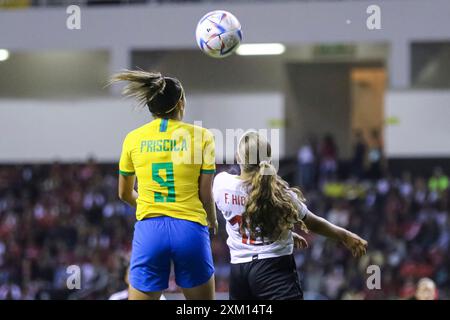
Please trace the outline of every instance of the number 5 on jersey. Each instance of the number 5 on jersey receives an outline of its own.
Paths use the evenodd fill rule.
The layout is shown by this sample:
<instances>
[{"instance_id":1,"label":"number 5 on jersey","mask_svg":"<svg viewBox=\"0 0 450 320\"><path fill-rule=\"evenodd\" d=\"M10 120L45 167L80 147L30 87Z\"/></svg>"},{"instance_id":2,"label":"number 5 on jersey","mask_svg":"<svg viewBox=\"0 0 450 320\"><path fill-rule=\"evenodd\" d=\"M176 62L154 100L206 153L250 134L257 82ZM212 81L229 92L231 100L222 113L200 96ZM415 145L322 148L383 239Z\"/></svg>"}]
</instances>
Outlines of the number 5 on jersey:
<instances>
[{"instance_id":1,"label":"number 5 on jersey","mask_svg":"<svg viewBox=\"0 0 450 320\"><path fill-rule=\"evenodd\" d=\"M163 193L159 192L154 192L154 202L176 202L175 193L175 185L173 167L173 163L169 162L163 163L152 163L152 179L162 187L168 189L167 196L163 195ZM161 171L165 171L166 180L164 180L160 173Z\"/></svg>"}]
</instances>

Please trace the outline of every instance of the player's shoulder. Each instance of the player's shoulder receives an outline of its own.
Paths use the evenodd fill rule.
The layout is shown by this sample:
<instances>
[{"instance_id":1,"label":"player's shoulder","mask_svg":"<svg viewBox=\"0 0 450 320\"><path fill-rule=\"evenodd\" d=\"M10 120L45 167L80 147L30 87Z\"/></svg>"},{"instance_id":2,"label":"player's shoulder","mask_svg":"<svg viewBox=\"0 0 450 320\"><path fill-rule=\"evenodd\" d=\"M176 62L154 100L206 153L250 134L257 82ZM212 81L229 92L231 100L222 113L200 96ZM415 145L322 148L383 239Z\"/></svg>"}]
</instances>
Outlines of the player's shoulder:
<instances>
[{"instance_id":1,"label":"player's shoulder","mask_svg":"<svg viewBox=\"0 0 450 320\"><path fill-rule=\"evenodd\" d=\"M227 204L223 196L228 193L234 193L232 194L238 193L243 195L247 192L243 189L242 181L238 175L231 174L227 172L222 172L217 174L214 180L213 185L213 189L214 199L220 210L222 211L229 207L230 204Z\"/></svg>"},{"instance_id":2,"label":"player's shoulder","mask_svg":"<svg viewBox=\"0 0 450 320\"><path fill-rule=\"evenodd\" d=\"M144 134L147 133L149 128L150 128L152 124L151 122L143 125L128 132L125 138L126 140L130 140L138 138Z\"/></svg>"},{"instance_id":3,"label":"player's shoulder","mask_svg":"<svg viewBox=\"0 0 450 320\"><path fill-rule=\"evenodd\" d=\"M204 136L213 136L212 132L208 129L204 127L197 125L183 122L183 124L195 131L201 132Z\"/></svg>"},{"instance_id":4,"label":"player's shoulder","mask_svg":"<svg viewBox=\"0 0 450 320\"><path fill-rule=\"evenodd\" d=\"M237 176L224 171L216 175L216 176L214 179L214 184L215 186L228 185L228 186L234 183L238 182L237 177Z\"/></svg>"},{"instance_id":5,"label":"player's shoulder","mask_svg":"<svg viewBox=\"0 0 450 320\"><path fill-rule=\"evenodd\" d=\"M215 176L214 181L218 181L226 179L231 175L228 172L224 171L219 173Z\"/></svg>"},{"instance_id":6,"label":"player's shoulder","mask_svg":"<svg viewBox=\"0 0 450 320\"><path fill-rule=\"evenodd\" d=\"M219 203L223 193L224 192L226 187L230 185L229 184L230 174L226 172L220 172L214 177L213 186L213 192L216 203Z\"/></svg>"},{"instance_id":7,"label":"player's shoulder","mask_svg":"<svg viewBox=\"0 0 450 320\"><path fill-rule=\"evenodd\" d=\"M298 194L291 190L288 190L288 192L292 198L292 199L299 209L300 217L302 220L306 215L308 211L308 208L305 202L307 200L300 198Z\"/></svg>"}]
</instances>

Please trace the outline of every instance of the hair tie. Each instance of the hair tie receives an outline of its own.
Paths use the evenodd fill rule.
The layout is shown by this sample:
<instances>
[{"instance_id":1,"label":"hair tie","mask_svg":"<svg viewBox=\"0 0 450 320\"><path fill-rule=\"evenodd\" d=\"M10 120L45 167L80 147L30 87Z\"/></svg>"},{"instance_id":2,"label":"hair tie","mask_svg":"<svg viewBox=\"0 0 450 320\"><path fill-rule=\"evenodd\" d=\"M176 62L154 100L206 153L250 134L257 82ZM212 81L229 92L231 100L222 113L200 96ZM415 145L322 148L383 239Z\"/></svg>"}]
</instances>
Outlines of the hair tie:
<instances>
[{"instance_id":1,"label":"hair tie","mask_svg":"<svg viewBox=\"0 0 450 320\"><path fill-rule=\"evenodd\" d=\"M265 167L269 167L270 165L270 161L265 160L261 160L263 161L260 161L259 165L261 168Z\"/></svg>"},{"instance_id":2,"label":"hair tie","mask_svg":"<svg viewBox=\"0 0 450 320\"><path fill-rule=\"evenodd\" d=\"M157 95L162 93L164 90L166 86L166 82L164 77L161 76L154 84L147 84L148 87L149 85L150 89L152 85L158 85L159 87L156 91L155 89L152 95L147 97L147 101L146 103L148 107L152 101Z\"/></svg>"},{"instance_id":3,"label":"hair tie","mask_svg":"<svg viewBox=\"0 0 450 320\"><path fill-rule=\"evenodd\" d=\"M180 92L180 96L179 98L175 104L172 108L165 112L165 114L167 114L173 111L178 105L179 101L183 98L184 92L184 90L182 86ZM181 87L181 82L180 85Z\"/></svg>"}]
</instances>

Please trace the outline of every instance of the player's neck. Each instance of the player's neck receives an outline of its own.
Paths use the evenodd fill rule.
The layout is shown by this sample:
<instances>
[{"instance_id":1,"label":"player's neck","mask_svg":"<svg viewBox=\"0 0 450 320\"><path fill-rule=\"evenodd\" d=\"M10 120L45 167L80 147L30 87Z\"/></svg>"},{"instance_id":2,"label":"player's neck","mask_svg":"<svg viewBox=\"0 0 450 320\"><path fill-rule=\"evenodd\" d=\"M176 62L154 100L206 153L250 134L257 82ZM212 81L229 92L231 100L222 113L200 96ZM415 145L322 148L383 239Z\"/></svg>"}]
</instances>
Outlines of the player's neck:
<instances>
[{"instance_id":1,"label":"player's neck","mask_svg":"<svg viewBox=\"0 0 450 320\"><path fill-rule=\"evenodd\" d=\"M165 117L167 118L163 117L159 117L156 119L166 119L174 121L182 121L181 117L179 116L174 116L172 117Z\"/></svg>"},{"instance_id":2,"label":"player's neck","mask_svg":"<svg viewBox=\"0 0 450 320\"><path fill-rule=\"evenodd\" d=\"M245 172L242 168L241 166L241 172L239 176L239 178L243 179L244 180L250 179L252 175L252 173Z\"/></svg>"}]
</instances>

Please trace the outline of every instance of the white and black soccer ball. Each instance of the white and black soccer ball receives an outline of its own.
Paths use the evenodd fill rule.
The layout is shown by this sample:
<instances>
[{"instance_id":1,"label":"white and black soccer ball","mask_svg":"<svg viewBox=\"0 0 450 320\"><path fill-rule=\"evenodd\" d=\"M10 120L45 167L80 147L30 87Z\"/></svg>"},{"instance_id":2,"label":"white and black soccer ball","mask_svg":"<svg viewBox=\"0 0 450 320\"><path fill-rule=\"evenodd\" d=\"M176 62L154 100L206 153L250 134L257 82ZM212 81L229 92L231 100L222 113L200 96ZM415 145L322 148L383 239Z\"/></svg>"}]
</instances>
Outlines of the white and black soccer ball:
<instances>
[{"instance_id":1,"label":"white and black soccer ball","mask_svg":"<svg viewBox=\"0 0 450 320\"><path fill-rule=\"evenodd\" d=\"M236 17L229 12L222 10L217 10L208 13L201 18L197 25L196 32L196 38L199 48L206 54L215 58L222 58L231 55L240 45L242 38L242 32L240 23Z\"/></svg>"}]
</instances>

